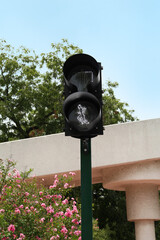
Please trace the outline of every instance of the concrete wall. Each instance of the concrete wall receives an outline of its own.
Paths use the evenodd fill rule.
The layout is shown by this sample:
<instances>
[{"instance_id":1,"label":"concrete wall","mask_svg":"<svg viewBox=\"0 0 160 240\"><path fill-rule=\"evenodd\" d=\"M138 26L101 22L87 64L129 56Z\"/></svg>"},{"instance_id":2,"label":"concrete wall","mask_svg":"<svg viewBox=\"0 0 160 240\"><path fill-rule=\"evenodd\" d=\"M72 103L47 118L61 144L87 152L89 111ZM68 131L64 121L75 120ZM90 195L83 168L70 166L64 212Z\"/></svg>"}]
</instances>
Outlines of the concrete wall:
<instances>
[{"instance_id":1,"label":"concrete wall","mask_svg":"<svg viewBox=\"0 0 160 240\"><path fill-rule=\"evenodd\" d=\"M106 126L105 128L104 135L92 139L92 164L93 168L103 168L116 165L134 163L132 162L154 159L160 159L160 149L159 145L160 141L160 119L151 119L153 120L140 121L128 123ZM30 168L34 169L33 174L40 175L44 175L63 172L76 171L80 169L80 140L69 137L65 137L63 133L57 134L21 140L4 143L0 143L0 158L5 159L10 158L16 161L18 169L23 170Z\"/></svg>"}]
</instances>

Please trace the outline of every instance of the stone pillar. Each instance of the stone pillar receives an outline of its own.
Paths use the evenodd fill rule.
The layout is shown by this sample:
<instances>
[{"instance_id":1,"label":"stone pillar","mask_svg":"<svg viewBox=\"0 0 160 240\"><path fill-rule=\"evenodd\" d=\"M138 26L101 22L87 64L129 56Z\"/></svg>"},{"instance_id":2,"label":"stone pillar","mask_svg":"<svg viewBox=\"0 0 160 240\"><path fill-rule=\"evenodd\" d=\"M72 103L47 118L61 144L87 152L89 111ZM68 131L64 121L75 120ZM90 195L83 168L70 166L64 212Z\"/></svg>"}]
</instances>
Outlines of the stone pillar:
<instances>
[{"instance_id":1,"label":"stone pillar","mask_svg":"<svg viewBox=\"0 0 160 240\"><path fill-rule=\"evenodd\" d=\"M135 222L135 226L136 240L155 240L155 232L154 221L159 219L160 217L160 208L159 201L158 188L157 186L153 184L141 183L140 184L136 183L138 184L133 184L126 187L126 197L127 211L127 215L128 221L133 221Z\"/></svg>"},{"instance_id":2,"label":"stone pillar","mask_svg":"<svg viewBox=\"0 0 160 240\"><path fill-rule=\"evenodd\" d=\"M150 220L139 220L141 221L136 221L135 224L135 230L136 240L156 240L155 234L155 230L154 221Z\"/></svg>"},{"instance_id":3,"label":"stone pillar","mask_svg":"<svg viewBox=\"0 0 160 240\"><path fill-rule=\"evenodd\" d=\"M159 201L158 186L160 186L160 160L155 160L151 161L138 162L133 164L127 164L119 166L112 167L109 169L105 169L103 173L103 186L108 189L115 190L126 191L126 197L127 217L128 221L135 222L135 228L136 240L156 240L155 234L155 230L154 221L160 220L160 208Z\"/></svg>"}]
</instances>

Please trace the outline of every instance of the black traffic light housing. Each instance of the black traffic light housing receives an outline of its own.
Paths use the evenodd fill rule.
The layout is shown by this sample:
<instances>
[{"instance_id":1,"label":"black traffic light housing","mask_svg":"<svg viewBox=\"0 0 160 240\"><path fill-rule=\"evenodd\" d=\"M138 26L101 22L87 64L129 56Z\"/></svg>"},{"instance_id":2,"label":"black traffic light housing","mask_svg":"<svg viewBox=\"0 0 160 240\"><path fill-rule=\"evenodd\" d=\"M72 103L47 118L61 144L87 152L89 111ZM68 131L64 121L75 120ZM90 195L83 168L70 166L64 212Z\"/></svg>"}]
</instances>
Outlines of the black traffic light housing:
<instances>
[{"instance_id":1,"label":"black traffic light housing","mask_svg":"<svg viewBox=\"0 0 160 240\"><path fill-rule=\"evenodd\" d=\"M102 111L102 90L101 69L102 71L101 63L98 63L93 57L86 54L77 54L68 58L64 64L63 70L65 85L64 91L65 99L63 106L63 108L65 119L65 135L83 139L86 138L91 138L103 134Z\"/></svg>"}]
</instances>

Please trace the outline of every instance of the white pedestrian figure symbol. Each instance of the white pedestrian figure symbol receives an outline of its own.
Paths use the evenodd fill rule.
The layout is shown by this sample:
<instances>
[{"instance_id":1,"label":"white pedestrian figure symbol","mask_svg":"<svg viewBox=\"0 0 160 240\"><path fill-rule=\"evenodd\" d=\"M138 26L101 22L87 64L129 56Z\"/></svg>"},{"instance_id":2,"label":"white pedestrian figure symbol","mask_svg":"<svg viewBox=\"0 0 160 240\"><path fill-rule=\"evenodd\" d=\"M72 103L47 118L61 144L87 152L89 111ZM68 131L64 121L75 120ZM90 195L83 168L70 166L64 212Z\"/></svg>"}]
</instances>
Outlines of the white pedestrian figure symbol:
<instances>
[{"instance_id":1,"label":"white pedestrian figure symbol","mask_svg":"<svg viewBox=\"0 0 160 240\"><path fill-rule=\"evenodd\" d=\"M88 109L80 104L78 106L78 111L77 113L78 115L77 119L82 125L87 124L85 125L89 124L89 122L86 118L86 111Z\"/></svg>"}]
</instances>

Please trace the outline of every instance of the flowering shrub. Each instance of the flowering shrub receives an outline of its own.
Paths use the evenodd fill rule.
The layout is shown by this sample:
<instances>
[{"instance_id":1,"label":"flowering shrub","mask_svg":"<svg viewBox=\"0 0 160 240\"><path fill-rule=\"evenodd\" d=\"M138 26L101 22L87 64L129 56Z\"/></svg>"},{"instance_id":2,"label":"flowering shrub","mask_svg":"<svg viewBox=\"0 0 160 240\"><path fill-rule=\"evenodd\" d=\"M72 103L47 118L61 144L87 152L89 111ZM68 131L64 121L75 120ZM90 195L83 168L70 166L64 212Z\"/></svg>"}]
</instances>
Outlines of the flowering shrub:
<instances>
[{"instance_id":1,"label":"flowering shrub","mask_svg":"<svg viewBox=\"0 0 160 240\"><path fill-rule=\"evenodd\" d=\"M44 240L65 239L80 240L81 238L80 223L81 221L78 208L75 199L66 197L69 190L69 182L72 177L66 175L59 177L56 174L53 180L53 184L48 188L42 186L38 186L35 180L30 181L26 181L26 177L29 173L22 174L15 168L15 164L11 161L5 161L0 160L0 239L5 240L9 239L10 240L14 239L19 240L25 239L26 240L33 240L31 239ZM74 173L70 173L71 176Z\"/></svg>"}]
</instances>

